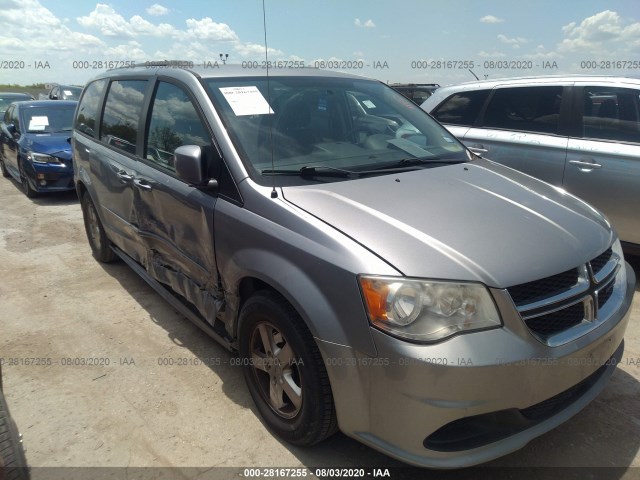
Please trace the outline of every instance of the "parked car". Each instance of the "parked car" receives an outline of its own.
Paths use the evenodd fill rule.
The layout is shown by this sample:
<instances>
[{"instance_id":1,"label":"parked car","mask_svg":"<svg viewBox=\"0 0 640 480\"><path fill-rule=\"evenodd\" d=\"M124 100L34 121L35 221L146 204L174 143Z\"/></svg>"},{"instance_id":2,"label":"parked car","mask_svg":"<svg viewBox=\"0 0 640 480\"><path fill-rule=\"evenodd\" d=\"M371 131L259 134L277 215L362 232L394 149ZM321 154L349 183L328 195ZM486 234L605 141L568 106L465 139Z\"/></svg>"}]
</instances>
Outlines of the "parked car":
<instances>
[{"instance_id":1,"label":"parked car","mask_svg":"<svg viewBox=\"0 0 640 480\"><path fill-rule=\"evenodd\" d=\"M0 92L0 118L3 118L6 111L9 105L13 102L17 101L21 101L34 100L33 96L27 93L9 92Z\"/></svg>"},{"instance_id":2,"label":"parked car","mask_svg":"<svg viewBox=\"0 0 640 480\"><path fill-rule=\"evenodd\" d=\"M30 476L22 443L22 438L10 413L4 395L2 379L2 361L0 361L0 480L28 480Z\"/></svg>"},{"instance_id":3,"label":"parked car","mask_svg":"<svg viewBox=\"0 0 640 480\"><path fill-rule=\"evenodd\" d=\"M624 259L620 243L604 217L584 202L541 181L485 159L478 159L430 116L386 84L352 75L308 69L269 69L269 75L229 65L217 69L195 68L168 69L161 66L109 70L87 84L77 110L72 141L76 184L92 254L102 263L122 259L179 311L239 357L248 389L265 424L279 437L297 445L313 445L339 430L363 443L410 464L434 467L457 467L481 463L517 449L576 414L604 389L620 358L635 285L634 272ZM375 121L357 105L361 102L385 116Z\"/></svg>"},{"instance_id":4,"label":"parked car","mask_svg":"<svg viewBox=\"0 0 640 480\"><path fill-rule=\"evenodd\" d=\"M72 100L77 101L79 98L82 91L82 87L77 86L65 85L54 85L47 94L47 98L51 100Z\"/></svg>"},{"instance_id":5,"label":"parked car","mask_svg":"<svg viewBox=\"0 0 640 480\"><path fill-rule=\"evenodd\" d=\"M441 88L421 105L476 153L541 179L576 195L605 213L616 229L626 249L640 255L640 215L637 207L640 203L640 79L597 76L554 76L482 81Z\"/></svg>"},{"instance_id":6,"label":"parked car","mask_svg":"<svg viewBox=\"0 0 640 480\"><path fill-rule=\"evenodd\" d=\"M42 192L74 190L73 175L73 166L69 141L77 101L26 101L12 103L6 112L0 127L0 169L4 177L12 177L21 184L27 197L32 197Z\"/></svg>"},{"instance_id":7,"label":"parked car","mask_svg":"<svg viewBox=\"0 0 640 480\"><path fill-rule=\"evenodd\" d=\"M436 91L441 86L438 84L405 84L397 83L395 84L391 84L390 86L417 104L420 105Z\"/></svg>"}]
</instances>

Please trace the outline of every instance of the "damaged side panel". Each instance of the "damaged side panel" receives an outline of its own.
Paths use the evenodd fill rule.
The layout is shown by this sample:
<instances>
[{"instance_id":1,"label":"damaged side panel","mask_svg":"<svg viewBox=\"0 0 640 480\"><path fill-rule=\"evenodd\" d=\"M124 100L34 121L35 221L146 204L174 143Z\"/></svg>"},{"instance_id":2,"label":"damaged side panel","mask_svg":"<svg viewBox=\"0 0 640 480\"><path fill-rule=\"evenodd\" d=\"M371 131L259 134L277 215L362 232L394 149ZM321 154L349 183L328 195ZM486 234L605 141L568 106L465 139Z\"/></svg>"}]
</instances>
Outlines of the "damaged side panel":
<instances>
[{"instance_id":1,"label":"damaged side panel","mask_svg":"<svg viewBox=\"0 0 640 480\"><path fill-rule=\"evenodd\" d=\"M224 309L224 297L219 285L219 279L216 266L213 231L214 208L217 200L214 195L193 188L170 175L141 163L138 167L138 187L135 193L135 203L140 235L146 254L142 262L149 274L160 282L171 287L174 291L193 304L209 324L213 325L217 314Z\"/></svg>"}]
</instances>

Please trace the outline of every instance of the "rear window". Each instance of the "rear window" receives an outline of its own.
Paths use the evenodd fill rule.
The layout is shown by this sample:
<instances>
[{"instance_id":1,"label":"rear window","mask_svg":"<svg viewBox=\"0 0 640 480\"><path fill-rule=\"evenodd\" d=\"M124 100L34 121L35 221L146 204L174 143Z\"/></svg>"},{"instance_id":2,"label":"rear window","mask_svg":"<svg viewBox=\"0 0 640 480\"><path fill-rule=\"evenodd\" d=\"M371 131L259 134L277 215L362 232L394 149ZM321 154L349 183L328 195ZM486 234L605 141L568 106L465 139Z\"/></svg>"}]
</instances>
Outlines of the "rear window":
<instances>
[{"instance_id":1,"label":"rear window","mask_svg":"<svg viewBox=\"0 0 640 480\"><path fill-rule=\"evenodd\" d=\"M558 134L560 110L563 90L563 86L546 86L542 87L527 87L505 88L496 90L485 112L483 126L487 127L554 134Z\"/></svg>"},{"instance_id":2,"label":"rear window","mask_svg":"<svg viewBox=\"0 0 640 480\"><path fill-rule=\"evenodd\" d=\"M99 103L106 84L106 80L98 80L91 83L86 89L79 105L74 125L75 129L85 134L93 137L97 137L96 125L96 121L98 114Z\"/></svg>"},{"instance_id":3,"label":"rear window","mask_svg":"<svg viewBox=\"0 0 640 480\"><path fill-rule=\"evenodd\" d=\"M466 126L472 126L479 114L485 102L490 90L476 90L478 91L461 92L449 97L432 112L433 116L442 123Z\"/></svg>"},{"instance_id":4,"label":"rear window","mask_svg":"<svg viewBox=\"0 0 640 480\"><path fill-rule=\"evenodd\" d=\"M587 138L640 143L640 91L632 89L590 86L584 88L583 123L583 137Z\"/></svg>"}]
</instances>

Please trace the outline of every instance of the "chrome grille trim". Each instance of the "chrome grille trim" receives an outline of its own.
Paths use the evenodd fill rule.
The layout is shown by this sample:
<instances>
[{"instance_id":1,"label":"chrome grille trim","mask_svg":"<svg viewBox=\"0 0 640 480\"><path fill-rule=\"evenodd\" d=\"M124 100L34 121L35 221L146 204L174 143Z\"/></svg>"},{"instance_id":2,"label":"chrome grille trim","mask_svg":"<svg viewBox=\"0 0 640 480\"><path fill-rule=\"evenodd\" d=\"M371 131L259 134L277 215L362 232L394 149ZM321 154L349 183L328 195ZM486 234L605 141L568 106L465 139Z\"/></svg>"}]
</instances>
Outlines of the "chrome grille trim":
<instances>
[{"instance_id":1,"label":"chrome grille trim","mask_svg":"<svg viewBox=\"0 0 640 480\"><path fill-rule=\"evenodd\" d=\"M549 346L558 346L569 342L589 332L601 324L621 301L620 288L617 283L618 273L621 267L621 258L609 248L604 252L586 263L577 267L578 273L577 281L572 285L565 284L565 289L558 291L548 288L557 284L560 277L574 270L507 288L518 313L530 332L538 339ZM535 297L534 301L517 303L514 299L526 299L528 294L524 290L530 286L534 291L554 291L545 298ZM582 320L575 307L582 304Z\"/></svg>"}]
</instances>

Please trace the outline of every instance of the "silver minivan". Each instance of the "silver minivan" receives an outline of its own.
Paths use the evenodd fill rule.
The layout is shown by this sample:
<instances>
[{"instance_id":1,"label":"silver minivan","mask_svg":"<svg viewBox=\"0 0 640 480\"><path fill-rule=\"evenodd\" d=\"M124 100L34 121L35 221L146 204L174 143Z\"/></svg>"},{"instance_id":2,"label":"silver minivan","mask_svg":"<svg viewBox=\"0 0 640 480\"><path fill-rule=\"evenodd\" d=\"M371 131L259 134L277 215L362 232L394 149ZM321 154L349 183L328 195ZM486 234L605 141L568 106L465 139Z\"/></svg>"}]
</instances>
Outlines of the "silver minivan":
<instances>
[{"instance_id":1,"label":"silver minivan","mask_svg":"<svg viewBox=\"0 0 640 480\"><path fill-rule=\"evenodd\" d=\"M640 79L606 76L585 76L581 75L520 78L474 82L441 88L421 105L474 152L563 188L604 212L619 234L625 249L640 254L640 88Z\"/></svg>"},{"instance_id":2,"label":"silver minivan","mask_svg":"<svg viewBox=\"0 0 640 480\"><path fill-rule=\"evenodd\" d=\"M164 64L105 71L86 85L76 112L72 141L76 185L94 258L105 263L121 258L161 294L168 303L238 356L248 389L265 424L282 439L297 445L313 445L339 430L373 448L413 465L447 468L477 464L511 452L575 415L604 389L620 358L636 280L614 231L600 212L563 190L475 155L421 109L384 83L356 76L307 68L258 71L235 66L183 68Z\"/></svg>"}]
</instances>

